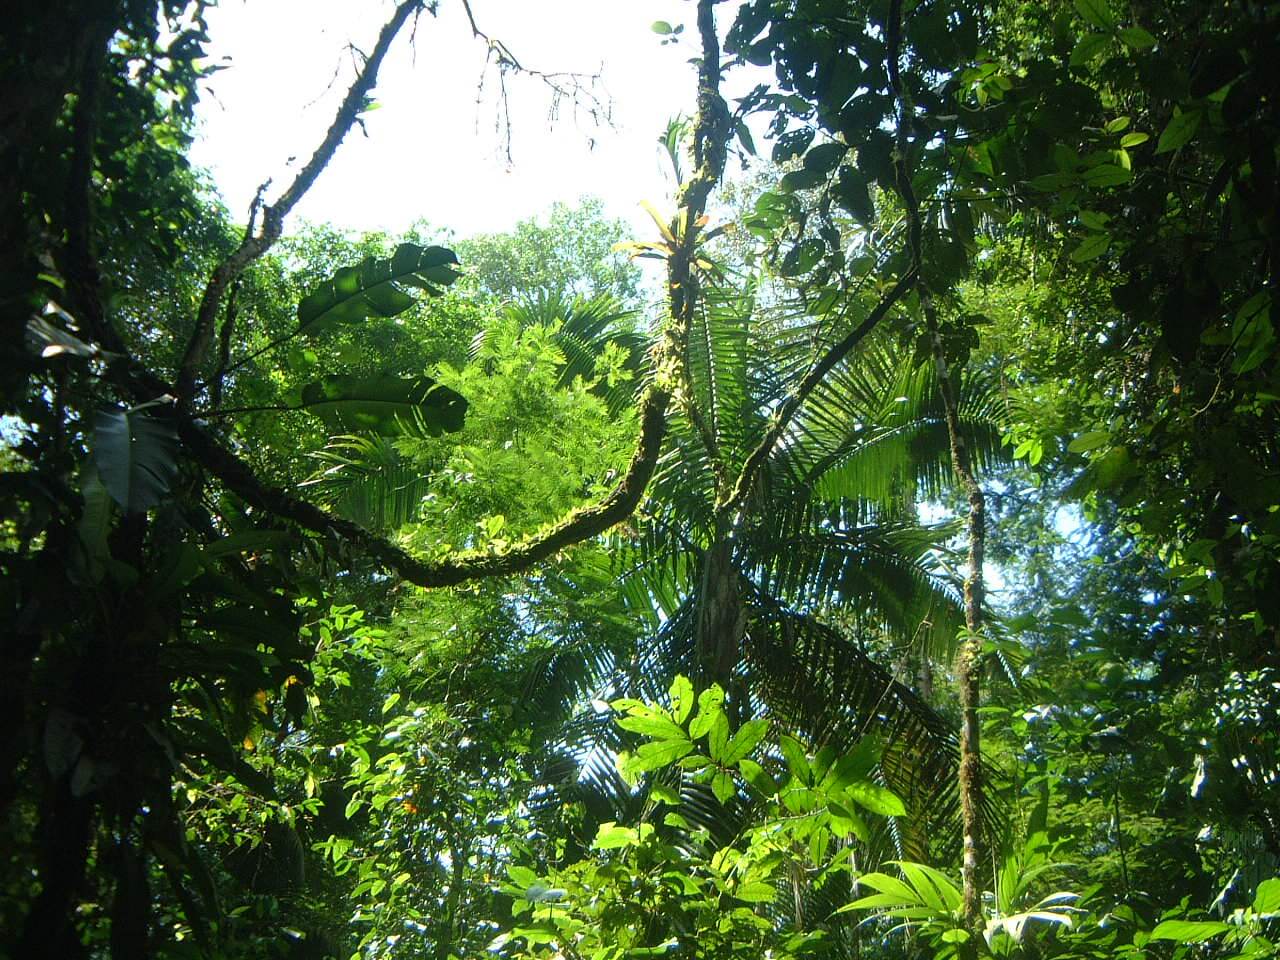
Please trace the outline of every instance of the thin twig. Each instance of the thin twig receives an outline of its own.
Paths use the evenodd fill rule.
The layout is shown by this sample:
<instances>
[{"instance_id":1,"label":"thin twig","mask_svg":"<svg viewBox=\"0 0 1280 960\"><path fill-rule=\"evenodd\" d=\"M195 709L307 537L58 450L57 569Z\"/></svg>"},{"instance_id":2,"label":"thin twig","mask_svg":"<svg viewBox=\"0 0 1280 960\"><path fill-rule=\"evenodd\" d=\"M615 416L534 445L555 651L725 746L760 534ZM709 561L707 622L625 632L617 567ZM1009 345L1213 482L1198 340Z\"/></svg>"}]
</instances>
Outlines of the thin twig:
<instances>
[{"instance_id":1,"label":"thin twig","mask_svg":"<svg viewBox=\"0 0 1280 960\"><path fill-rule=\"evenodd\" d=\"M198 312L195 327L183 355L177 380L178 395L185 401L192 399L199 370L209 346L217 314L229 285L253 262L262 256L282 235L284 218L311 187L332 158L342 141L357 121L376 82L379 69L395 37L410 15L422 6L425 0L402 0L389 20L383 27L373 50L344 98L324 139L281 197L263 209L261 229L256 235L247 235L237 249L216 267L206 286Z\"/></svg>"}]
</instances>

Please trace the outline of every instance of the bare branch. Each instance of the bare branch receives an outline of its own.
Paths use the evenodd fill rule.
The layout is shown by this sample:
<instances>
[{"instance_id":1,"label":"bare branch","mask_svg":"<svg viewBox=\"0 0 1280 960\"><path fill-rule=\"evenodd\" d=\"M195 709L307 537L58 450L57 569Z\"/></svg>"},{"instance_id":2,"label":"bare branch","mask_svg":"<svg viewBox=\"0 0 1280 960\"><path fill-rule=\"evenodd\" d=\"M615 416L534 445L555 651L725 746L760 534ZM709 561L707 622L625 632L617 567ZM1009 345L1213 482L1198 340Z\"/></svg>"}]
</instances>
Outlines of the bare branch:
<instances>
[{"instance_id":1,"label":"bare branch","mask_svg":"<svg viewBox=\"0 0 1280 960\"><path fill-rule=\"evenodd\" d=\"M610 99L603 87L601 69L591 74L572 71L544 71L525 65L501 39L493 37L479 27L469 0L463 0L462 4L473 36L486 44L486 63L478 84L477 101L478 106L490 65L496 65L498 74L498 116L495 121L504 143L507 162L511 163L511 120L505 77L508 72L520 73L540 80L550 92L551 98L548 119L552 124L558 119L561 103L566 100L574 107L575 117L579 109L583 109L595 125L613 123Z\"/></svg>"},{"instance_id":2,"label":"bare branch","mask_svg":"<svg viewBox=\"0 0 1280 960\"><path fill-rule=\"evenodd\" d=\"M424 0L402 0L389 20L383 27L373 50L344 98L326 135L309 160L283 194L273 203L264 208L259 233L247 232L239 247L216 267L206 286L198 312L195 327L181 361L177 383L178 395L187 401L192 398L199 369L207 352L218 312L229 285L254 261L263 255L281 236L284 218L311 187L332 158L344 138L357 121L376 82L380 67L395 37L411 14L422 8Z\"/></svg>"}]
</instances>

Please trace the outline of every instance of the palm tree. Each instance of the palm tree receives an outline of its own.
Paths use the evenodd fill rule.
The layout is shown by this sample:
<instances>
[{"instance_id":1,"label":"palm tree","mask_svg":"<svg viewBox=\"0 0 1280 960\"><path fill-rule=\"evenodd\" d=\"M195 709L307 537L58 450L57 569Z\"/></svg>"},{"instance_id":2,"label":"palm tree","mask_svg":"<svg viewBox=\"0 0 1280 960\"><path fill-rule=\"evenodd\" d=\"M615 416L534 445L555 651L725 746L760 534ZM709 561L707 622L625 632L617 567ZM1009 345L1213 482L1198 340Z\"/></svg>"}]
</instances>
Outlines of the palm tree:
<instances>
[{"instance_id":1,"label":"palm tree","mask_svg":"<svg viewBox=\"0 0 1280 960\"><path fill-rule=\"evenodd\" d=\"M784 308L763 309L751 283L733 290L704 278L699 307L685 347L684 402L638 525L615 538L622 593L649 633L630 649L600 649L586 636L532 667L528 690L542 712L574 712L590 693L659 698L677 672L724 686L740 719L764 713L816 745L848 746L870 731L885 739L880 774L919 816L904 820L915 828L887 838L900 852L923 860L930 830L953 807L956 740L951 726L877 660L872 648L881 641L918 646L923 657L947 658L962 620L957 587L939 563L939 546L951 530L920 525L914 513L918 498L938 498L951 482L946 424L932 367L902 361L887 337L871 341L825 380L768 459L742 508L730 515L720 508L726 491L813 347L814 325ZM561 740L564 750L584 760L578 793L613 797L612 819L638 802L613 771L607 754L621 745L601 716L580 712ZM962 425L980 464L1000 453L991 392L977 382L966 385ZM709 821L725 815L708 806Z\"/></svg>"}]
</instances>

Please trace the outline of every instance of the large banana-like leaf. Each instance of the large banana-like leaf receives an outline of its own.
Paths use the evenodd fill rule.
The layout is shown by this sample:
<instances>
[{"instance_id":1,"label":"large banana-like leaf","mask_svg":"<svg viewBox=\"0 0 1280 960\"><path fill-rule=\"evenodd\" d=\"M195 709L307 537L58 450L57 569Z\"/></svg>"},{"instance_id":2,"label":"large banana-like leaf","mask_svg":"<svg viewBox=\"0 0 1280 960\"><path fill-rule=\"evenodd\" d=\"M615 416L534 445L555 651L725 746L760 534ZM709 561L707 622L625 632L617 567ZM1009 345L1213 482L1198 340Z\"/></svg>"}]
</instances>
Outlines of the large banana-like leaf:
<instances>
[{"instance_id":1,"label":"large banana-like leaf","mask_svg":"<svg viewBox=\"0 0 1280 960\"><path fill-rule=\"evenodd\" d=\"M373 432L384 435L393 435L402 431L406 425L414 425L433 436L462 429L467 407L466 398L426 376L411 378L390 377L362 378L338 373L307 385L302 390L303 408L321 418L333 433Z\"/></svg>"},{"instance_id":2,"label":"large banana-like leaf","mask_svg":"<svg viewBox=\"0 0 1280 960\"><path fill-rule=\"evenodd\" d=\"M128 512L141 512L158 503L170 489L171 482L177 471L176 458L178 443L176 432L170 424L133 410L102 410L96 414L94 460L103 485L114 500Z\"/></svg>"},{"instance_id":3,"label":"large banana-like leaf","mask_svg":"<svg viewBox=\"0 0 1280 960\"><path fill-rule=\"evenodd\" d=\"M439 296L460 274L450 266L458 263L455 253L448 248L437 246L422 247L411 243L402 243L390 258L367 258L356 266L342 268L300 301L298 308L299 328L316 335L337 324L358 322L373 316L388 318L398 315L416 303L416 298L406 288L417 288L432 296Z\"/></svg>"}]
</instances>

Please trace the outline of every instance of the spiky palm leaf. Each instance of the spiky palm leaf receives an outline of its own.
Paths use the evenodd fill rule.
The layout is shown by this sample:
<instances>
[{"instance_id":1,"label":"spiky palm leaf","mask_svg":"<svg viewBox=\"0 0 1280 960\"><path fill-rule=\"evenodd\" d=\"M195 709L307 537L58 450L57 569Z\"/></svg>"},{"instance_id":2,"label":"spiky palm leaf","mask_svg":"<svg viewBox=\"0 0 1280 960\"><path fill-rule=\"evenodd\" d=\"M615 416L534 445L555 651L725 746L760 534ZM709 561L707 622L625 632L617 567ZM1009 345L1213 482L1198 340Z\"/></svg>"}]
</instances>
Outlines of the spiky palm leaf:
<instances>
[{"instance_id":1,"label":"spiky palm leaf","mask_svg":"<svg viewBox=\"0 0 1280 960\"><path fill-rule=\"evenodd\" d=\"M312 487L312 496L340 516L358 523L374 532L392 531L417 519L422 502L429 489L429 477L420 469L404 460L387 438L379 436L342 435L334 437L324 449L311 455L323 466L302 485Z\"/></svg>"}]
</instances>

